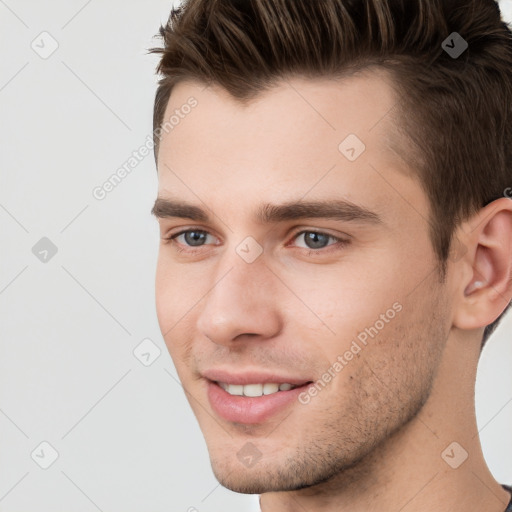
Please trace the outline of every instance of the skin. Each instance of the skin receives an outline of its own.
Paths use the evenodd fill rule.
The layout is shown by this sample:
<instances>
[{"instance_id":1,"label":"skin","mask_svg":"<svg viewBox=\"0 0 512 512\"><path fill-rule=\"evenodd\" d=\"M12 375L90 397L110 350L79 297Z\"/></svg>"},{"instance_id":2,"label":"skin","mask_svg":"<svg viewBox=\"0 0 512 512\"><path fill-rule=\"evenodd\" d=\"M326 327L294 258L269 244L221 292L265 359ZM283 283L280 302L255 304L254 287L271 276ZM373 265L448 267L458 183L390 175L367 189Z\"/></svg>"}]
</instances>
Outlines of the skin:
<instances>
[{"instance_id":1,"label":"skin","mask_svg":"<svg viewBox=\"0 0 512 512\"><path fill-rule=\"evenodd\" d=\"M262 512L287 511L470 511L503 512L510 497L488 471L479 442L474 407L474 388L483 328L501 314L511 297L512 200L505 198L493 202L458 228L457 237L466 252L449 260L445 282L441 282L428 230L429 201L403 158L389 147L394 124L387 114L397 101L387 75L375 70L337 80L295 78L282 82L244 106L219 87L189 82L178 83L170 97L165 119L194 95L199 105L162 139L158 157L158 196L183 200L209 210L214 219L207 223L172 217L159 219L161 237L156 278L156 305L160 328L208 447L213 472L222 485L238 493L259 493ZM212 411L201 371L220 367L239 371L264 369L317 381L349 347L359 332L373 325L396 302L403 307L307 405L296 403L261 424L245 425L227 422ZM324 219L301 219L268 225L255 221L254 215L260 203L343 198L378 213L382 224ZM351 132L365 143L367 149L352 163L342 155L337 146ZM264 252L252 263L245 262L234 249L249 235L258 242ZM440 455L455 440L470 456L455 470ZM240 463L236 453L250 441L262 454L251 469ZM172 242L164 239L186 229L206 231L209 235L199 247L181 235ZM350 241L343 246L326 236L312 249L302 231L310 229ZM454 458L464 453L456 448Z\"/></svg>"}]
</instances>

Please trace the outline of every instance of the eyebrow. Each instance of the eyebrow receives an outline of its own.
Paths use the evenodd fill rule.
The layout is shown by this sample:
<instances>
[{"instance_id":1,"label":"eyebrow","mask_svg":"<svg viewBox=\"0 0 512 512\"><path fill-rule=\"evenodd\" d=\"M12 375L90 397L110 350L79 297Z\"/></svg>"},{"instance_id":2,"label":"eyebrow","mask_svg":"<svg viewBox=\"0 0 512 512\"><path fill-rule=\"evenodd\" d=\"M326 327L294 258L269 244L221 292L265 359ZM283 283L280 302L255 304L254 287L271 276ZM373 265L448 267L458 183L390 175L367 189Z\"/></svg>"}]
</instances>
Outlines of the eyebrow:
<instances>
[{"instance_id":1,"label":"eyebrow","mask_svg":"<svg viewBox=\"0 0 512 512\"><path fill-rule=\"evenodd\" d=\"M277 204L264 203L258 209L255 218L256 222L267 224L309 218L360 222L370 224L384 224L380 216L376 213L364 207L345 200L335 200L305 201L300 200ZM212 222L209 215L203 208L181 201L158 196L150 213L158 219L171 218L178 218L189 219L196 222Z\"/></svg>"}]
</instances>

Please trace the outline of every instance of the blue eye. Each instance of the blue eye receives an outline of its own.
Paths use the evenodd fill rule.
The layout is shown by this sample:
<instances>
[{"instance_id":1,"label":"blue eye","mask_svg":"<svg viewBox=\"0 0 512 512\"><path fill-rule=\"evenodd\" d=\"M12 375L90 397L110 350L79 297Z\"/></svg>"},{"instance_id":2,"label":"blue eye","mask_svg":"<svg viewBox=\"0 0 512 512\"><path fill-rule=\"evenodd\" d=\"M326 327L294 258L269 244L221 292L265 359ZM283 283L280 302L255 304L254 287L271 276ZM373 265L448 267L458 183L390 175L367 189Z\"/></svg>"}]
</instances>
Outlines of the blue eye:
<instances>
[{"instance_id":1,"label":"blue eye","mask_svg":"<svg viewBox=\"0 0 512 512\"><path fill-rule=\"evenodd\" d=\"M301 235L305 235L304 240L308 249L322 249L328 245L333 245L328 243L330 239L339 240L332 236L324 233L313 231L303 231L296 234L294 238L297 238Z\"/></svg>"},{"instance_id":2,"label":"blue eye","mask_svg":"<svg viewBox=\"0 0 512 512\"><path fill-rule=\"evenodd\" d=\"M193 230L186 230L188 231L183 231L169 238L173 240L179 236L184 235L184 239L186 243L193 247L202 246L208 235L207 231Z\"/></svg>"}]
</instances>

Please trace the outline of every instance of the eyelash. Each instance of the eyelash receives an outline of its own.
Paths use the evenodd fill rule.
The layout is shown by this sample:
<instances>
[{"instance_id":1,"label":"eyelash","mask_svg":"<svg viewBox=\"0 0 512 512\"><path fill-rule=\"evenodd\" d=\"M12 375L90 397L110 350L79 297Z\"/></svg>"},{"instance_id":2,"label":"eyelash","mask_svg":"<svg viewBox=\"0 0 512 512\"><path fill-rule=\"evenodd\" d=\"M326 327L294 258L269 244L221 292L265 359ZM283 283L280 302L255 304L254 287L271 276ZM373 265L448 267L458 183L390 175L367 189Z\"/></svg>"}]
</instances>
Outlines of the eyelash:
<instances>
[{"instance_id":1,"label":"eyelash","mask_svg":"<svg viewBox=\"0 0 512 512\"><path fill-rule=\"evenodd\" d=\"M300 235L307 233L313 233L326 236L330 239L336 240L336 244L331 244L319 249L309 249L299 248L306 251L306 256L314 256L320 253L326 254L334 250L340 249L349 244L349 240L343 239L322 231L310 230L303 230L296 233L292 236L292 241ZM194 254L204 246L199 246L195 249L184 249L174 240L181 235L192 232L211 234L204 230L191 228L191 229L183 230L163 239L169 241L179 253L186 252L184 253Z\"/></svg>"}]
</instances>

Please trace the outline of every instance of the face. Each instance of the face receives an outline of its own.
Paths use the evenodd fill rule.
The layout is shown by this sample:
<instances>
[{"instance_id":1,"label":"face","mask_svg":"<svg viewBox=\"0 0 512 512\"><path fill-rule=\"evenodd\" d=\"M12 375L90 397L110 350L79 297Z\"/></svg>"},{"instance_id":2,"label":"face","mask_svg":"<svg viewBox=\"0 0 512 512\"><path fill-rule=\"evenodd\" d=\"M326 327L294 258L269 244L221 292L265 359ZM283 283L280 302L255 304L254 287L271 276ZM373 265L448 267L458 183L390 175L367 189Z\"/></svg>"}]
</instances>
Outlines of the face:
<instances>
[{"instance_id":1,"label":"face","mask_svg":"<svg viewBox=\"0 0 512 512\"><path fill-rule=\"evenodd\" d=\"M342 482L349 467L361 467L370 460L375 447L417 415L428 398L450 327L450 304L444 284L439 281L434 253L428 234L429 203L420 186L400 156L388 146L394 128L387 114L397 101L385 74L369 72L336 81L296 79L284 82L244 106L219 88L183 82L174 88L164 119L169 119L176 110L189 112L162 138L158 161L158 216L161 236L156 279L156 300L159 325L181 381L207 443L213 470L220 483L235 492L252 493L298 489L326 482ZM275 391L282 382L298 385L295 389ZM215 382L233 385L226 390ZM182 107L195 101L194 109Z\"/></svg>"}]
</instances>

